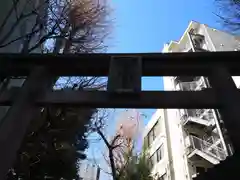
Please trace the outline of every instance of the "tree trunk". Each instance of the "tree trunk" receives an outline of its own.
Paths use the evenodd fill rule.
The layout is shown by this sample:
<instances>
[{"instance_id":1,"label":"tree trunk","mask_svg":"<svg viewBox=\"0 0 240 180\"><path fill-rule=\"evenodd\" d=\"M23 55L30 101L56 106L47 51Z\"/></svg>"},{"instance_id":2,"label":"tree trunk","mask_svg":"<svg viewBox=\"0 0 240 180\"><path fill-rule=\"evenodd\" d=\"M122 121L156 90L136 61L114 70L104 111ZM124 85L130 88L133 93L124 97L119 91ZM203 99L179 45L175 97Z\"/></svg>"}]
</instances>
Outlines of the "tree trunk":
<instances>
[{"instance_id":1,"label":"tree trunk","mask_svg":"<svg viewBox=\"0 0 240 180\"><path fill-rule=\"evenodd\" d=\"M109 158L111 167L113 180L117 180L116 174L116 170L114 160L113 154L113 150L111 147L109 150Z\"/></svg>"}]
</instances>

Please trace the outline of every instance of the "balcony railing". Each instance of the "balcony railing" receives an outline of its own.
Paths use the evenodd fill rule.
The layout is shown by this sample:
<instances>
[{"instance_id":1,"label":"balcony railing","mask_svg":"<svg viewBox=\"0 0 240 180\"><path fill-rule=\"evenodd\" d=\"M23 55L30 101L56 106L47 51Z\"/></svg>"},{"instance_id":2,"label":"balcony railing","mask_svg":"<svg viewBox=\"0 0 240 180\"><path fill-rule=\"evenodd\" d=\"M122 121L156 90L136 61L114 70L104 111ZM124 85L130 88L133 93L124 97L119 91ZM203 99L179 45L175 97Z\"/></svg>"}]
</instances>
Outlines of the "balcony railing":
<instances>
[{"instance_id":1,"label":"balcony railing","mask_svg":"<svg viewBox=\"0 0 240 180\"><path fill-rule=\"evenodd\" d=\"M213 110L211 109L196 109L196 117L206 120L210 121L214 119Z\"/></svg>"},{"instance_id":2,"label":"balcony railing","mask_svg":"<svg viewBox=\"0 0 240 180\"><path fill-rule=\"evenodd\" d=\"M215 144L214 143L210 143L199 138L194 136L189 136L192 151L196 149L201 151L211 156L216 158L221 161L226 159L226 154L225 150L219 147Z\"/></svg>"},{"instance_id":3,"label":"balcony railing","mask_svg":"<svg viewBox=\"0 0 240 180\"><path fill-rule=\"evenodd\" d=\"M199 48L195 47L195 52L209 52L209 50L201 48Z\"/></svg>"},{"instance_id":4,"label":"balcony railing","mask_svg":"<svg viewBox=\"0 0 240 180\"><path fill-rule=\"evenodd\" d=\"M193 122L207 126L209 126L213 123L212 122L211 120L202 119L194 117L189 117L185 115L184 114L181 118L181 122L183 126L184 125L188 123L189 122Z\"/></svg>"},{"instance_id":5,"label":"balcony railing","mask_svg":"<svg viewBox=\"0 0 240 180\"><path fill-rule=\"evenodd\" d=\"M207 86L205 82L204 81L203 77L199 78L198 80L189 82L180 82L176 85L176 89L178 90L187 91L199 91L203 89L203 88L207 88Z\"/></svg>"},{"instance_id":6,"label":"balcony railing","mask_svg":"<svg viewBox=\"0 0 240 180\"><path fill-rule=\"evenodd\" d=\"M186 124L189 121L193 120L194 122L198 122L199 120L199 123L204 122L204 124L208 124L209 125L214 124L214 118L213 113L211 109L189 109L182 111L182 114L180 110L181 117L181 120L182 124Z\"/></svg>"}]
</instances>

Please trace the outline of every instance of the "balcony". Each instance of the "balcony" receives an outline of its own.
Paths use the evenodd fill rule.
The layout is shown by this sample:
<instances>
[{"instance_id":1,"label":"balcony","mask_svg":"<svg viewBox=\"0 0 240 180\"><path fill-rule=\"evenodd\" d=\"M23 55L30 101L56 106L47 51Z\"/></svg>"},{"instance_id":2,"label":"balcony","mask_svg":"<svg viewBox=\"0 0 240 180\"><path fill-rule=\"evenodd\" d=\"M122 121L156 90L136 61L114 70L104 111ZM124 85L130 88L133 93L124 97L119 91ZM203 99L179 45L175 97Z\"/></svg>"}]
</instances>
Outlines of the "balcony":
<instances>
[{"instance_id":1,"label":"balcony","mask_svg":"<svg viewBox=\"0 0 240 180\"><path fill-rule=\"evenodd\" d=\"M205 82L203 77L199 77L201 78L196 78L196 80L188 82L180 82L176 83L176 90L187 91L199 91L205 88L207 88L207 86Z\"/></svg>"},{"instance_id":2,"label":"balcony","mask_svg":"<svg viewBox=\"0 0 240 180\"><path fill-rule=\"evenodd\" d=\"M194 48L194 52L208 52L208 50L204 48L206 48L206 46L205 37L203 35L194 33L192 32L189 33L193 48Z\"/></svg>"},{"instance_id":3,"label":"balcony","mask_svg":"<svg viewBox=\"0 0 240 180\"><path fill-rule=\"evenodd\" d=\"M188 157L191 161L196 162L206 161L212 164L217 164L221 161L225 160L227 155L226 154L225 150L217 146L219 145L216 144L221 143L219 139L212 143L204 140L195 136L188 136L185 141L187 145L187 151Z\"/></svg>"},{"instance_id":4,"label":"balcony","mask_svg":"<svg viewBox=\"0 0 240 180\"><path fill-rule=\"evenodd\" d=\"M195 47L195 52L208 52L210 51L202 48L199 48Z\"/></svg>"},{"instance_id":5,"label":"balcony","mask_svg":"<svg viewBox=\"0 0 240 180\"><path fill-rule=\"evenodd\" d=\"M190 131L198 130L202 130L204 128L208 127L208 129L212 129L215 125L215 119L214 121L213 111L210 109L187 109L185 110L180 110L181 117L181 121L182 125Z\"/></svg>"}]
</instances>

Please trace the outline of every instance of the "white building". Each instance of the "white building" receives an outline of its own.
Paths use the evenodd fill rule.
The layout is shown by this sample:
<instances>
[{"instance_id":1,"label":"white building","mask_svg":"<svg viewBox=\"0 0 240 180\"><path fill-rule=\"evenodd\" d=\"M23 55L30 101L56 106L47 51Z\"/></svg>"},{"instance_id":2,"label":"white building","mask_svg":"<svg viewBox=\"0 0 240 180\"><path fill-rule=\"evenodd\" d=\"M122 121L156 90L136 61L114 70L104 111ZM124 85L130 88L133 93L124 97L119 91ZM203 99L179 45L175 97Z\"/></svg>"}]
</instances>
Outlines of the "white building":
<instances>
[{"instance_id":1,"label":"white building","mask_svg":"<svg viewBox=\"0 0 240 180\"><path fill-rule=\"evenodd\" d=\"M168 151L168 142L166 142L170 139L167 137L166 126L167 125L165 121L166 119L165 114L165 110L161 109L158 109L149 122L145 128L143 136L144 136L144 143L147 148L147 152L148 152L150 158L149 160L149 164L152 169L152 173L154 176L163 177L161 178L165 180L167 179L171 179L170 177L166 177L171 175L168 171L169 164L170 160L169 156L171 153L171 151Z\"/></svg>"},{"instance_id":2,"label":"white building","mask_svg":"<svg viewBox=\"0 0 240 180\"><path fill-rule=\"evenodd\" d=\"M99 180L100 174L100 168L97 166L88 162L89 161L81 161L79 168L79 173L80 179L85 180Z\"/></svg>"},{"instance_id":3,"label":"white building","mask_svg":"<svg viewBox=\"0 0 240 180\"><path fill-rule=\"evenodd\" d=\"M209 109L169 109L165 110L159 109L154 115L145 129L144 135L149 147L150 163L153 158L153 168L152 173L153 175L158 174L159 179L178 180L190 180L195 177L200 173L205 171L226 158L229 155L233 154L233 149L226 133L221 116L217 110ZM224 32L211 28L206 25L191 21L187 29L179 41L172 41L168 44L164 44L163 53L186 52L220 51L236 51L240 50L240 38ZM180 77L163 77L165 91L177 91L181 90L190 91L199 91L210 86L207 77ZM240 77L233 77L238 88L240 84ZM162 147L161 157L160 159L157 151L158 147Z\"/></svg>"}]
</instances>

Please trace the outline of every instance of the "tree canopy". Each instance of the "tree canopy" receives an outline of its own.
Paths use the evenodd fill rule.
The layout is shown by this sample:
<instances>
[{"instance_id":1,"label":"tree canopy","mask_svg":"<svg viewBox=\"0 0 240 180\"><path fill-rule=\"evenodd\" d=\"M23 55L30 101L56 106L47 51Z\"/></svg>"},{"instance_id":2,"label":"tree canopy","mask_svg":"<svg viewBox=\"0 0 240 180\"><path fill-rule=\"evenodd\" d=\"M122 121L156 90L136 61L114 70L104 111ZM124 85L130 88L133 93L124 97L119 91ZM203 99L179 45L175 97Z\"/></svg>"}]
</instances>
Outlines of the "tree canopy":
<instances>
[{"instance_id":1,"label":"tree canopy","mask_svg":"<svg viewBox=\"0 0 240 180\"><path fill-rule=\"evenodd\" d=\"M225 29L232 33L240 34L240 1L238 0L215 0L215 2L217 6L217 11L216 15L220 18L220 21Z\"/></svg>"},{"instance_id":2,"label":"tree canopy","mask_svg":"<svg viewBox=\"0 0 240 180\"><path fill-rule=\"evenodd\" d=\"M109 15L109 9L106 1L90 0L16 0L9 2L6 6L6 16L1 16L0 21L0 52L10 52L17 49L17 53L51 53L55 54L60 53L88 53L105 52L107 47L105 40L109 34L111 23L108 19ZM79 161L86 158L84 152L89 146L87 137L92 124L92 117L99 109L48 106L39 108L38 114L32 120L29 126L17 155L16 161L10 170L7 176L8 180L15 180L21 179L25 180L44 179L54 179L58 180L62 178L68 180L79 179ZM97 90L105 88L106 81L100 77L57 77L58 81L53 85L53 89L72 90L83 90L90 89ZM10 79L16 77L5 77L4 82L9 82ZM19 79L24 79L27 77L22 77Z\"/></svg>"}]
</instances>

